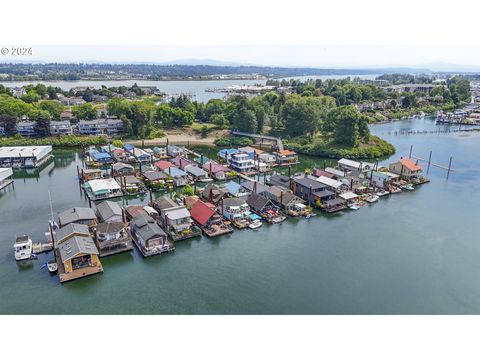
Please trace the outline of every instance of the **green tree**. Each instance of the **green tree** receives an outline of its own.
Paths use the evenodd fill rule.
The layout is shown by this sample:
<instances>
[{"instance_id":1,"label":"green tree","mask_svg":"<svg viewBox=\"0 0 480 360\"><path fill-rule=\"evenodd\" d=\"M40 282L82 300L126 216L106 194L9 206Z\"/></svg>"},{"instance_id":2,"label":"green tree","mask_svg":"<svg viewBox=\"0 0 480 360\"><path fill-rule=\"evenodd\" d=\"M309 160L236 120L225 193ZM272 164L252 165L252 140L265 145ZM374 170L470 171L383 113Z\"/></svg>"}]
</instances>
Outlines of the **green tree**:
<instances>
[{"instance_id":1,"label":"green tree","mask_svg":"<svg viewBox=\"0 0 480 360\"><path fill-rule=\"evenodd\" d=\"M96 118L97 117L97 113L95 108L93 104L89 103L73 106L72 111L73 114L77 119L82 120L91 120Z\"/></svg>"},{"instance_id":2,"label":"green tree","mask_svg":"<svg viewBox=\"0 0 480 360\"><path fill-rule=\"evenodd\" d=\"M229 123L226 117L222 114L213 114L210 119L213 124L220 128L227 128L229 124Z\"/></svg>"}]
</instances>

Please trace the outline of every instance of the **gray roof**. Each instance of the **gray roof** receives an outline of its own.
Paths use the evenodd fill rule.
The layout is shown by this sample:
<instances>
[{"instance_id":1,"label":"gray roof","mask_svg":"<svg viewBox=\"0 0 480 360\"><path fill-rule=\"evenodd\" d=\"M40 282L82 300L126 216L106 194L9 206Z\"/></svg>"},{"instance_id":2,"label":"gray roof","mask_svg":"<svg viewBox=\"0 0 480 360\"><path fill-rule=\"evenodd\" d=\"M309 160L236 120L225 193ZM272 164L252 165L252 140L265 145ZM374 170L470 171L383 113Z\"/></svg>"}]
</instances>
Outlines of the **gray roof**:
<instances>
[{"instance_id":1,"label":"gray roof","mask_svg":"<svg viewBox=\"0 0 480 360\"><path fill-rule=\"evenodd\" d=\"M307 188L313 187L311 188L313 189L319 189L326 188L326 185L323 184L313 179L307 177L303 177L301 178L297 178L293 180L295 182Z\"/></svg>"},{"instance_id":2,"label":"gray roof","mask_svg":"<svg viewBox=\"0 0 480 360\"><path fill-rule=\"evenodd\" d=\"M139 184L142 182L137 177L130 175L124 177L124 182L127 184Z\"/></svg>"},{"instance_id":3,"label":"gray roof","mask_svg":"<svg viewBox=\"0 0 480 360\"><path fill-rule=\"evenodd\" d=\"M70 223L78 221L87 220L95 220L96 218L94 211L90 208L78 207L74 207L62 212L58 215L59 221L59 225L62 227Z\"/></svg>"},{"instance_id":4,"label":"gray roof","mask_svg":"<svg viewBox=\"0 0 480 360\"><path fill-rule=\"evenodd\" d=\"M106 221L110 219L115 216L122 216L122 210L118 203L110 201L104 201L96 206L97 210L97 213L101 221Z\"/></svg>"},{"instance_id":5,"label":"gray roof","mask_svg":"<svg viewBox=\"0 0 480 360\"><path fill-rule=\"evenodd\" d=\"M229 207L234 206L240 206L245 204L246 202L244 198L241 198L233 197L231 198L225 198L223 201L223 206Z\"/></svg>"},{"instance_id":6,"label":"gray roof","mask_svg":"<svg viewBox=\"0 0 480 360\"><path fill-rule=\"evenodd\" d=\"M165 237L166 235L165 233L155 221L154 219L147 215L142 215L133 219L131 223L132 226L139 237L146 241L158 237Z\"/></svg>"},{"instance_id":7,"label":"gray roof","mask_svg":"<svg viewBox=\"0 0 480 360\"><path fill-rule=\"evenodd\" d=\"M267 191L268 188L269 187L258 182L250 181L246 180L246 181L241 182L241 185L248 190L253 193L254 186L256 186L256 193L259 194L263 193L263 192Z\"/></svg>"},{"instance_id":8,"label":"gray roof","mask_svg":"<svg viewBox=\"0 0 480 360\"><path fill-rule=\"evenodd\" d=\"M96 226L96 230L97 234L99 233L106 234L117 233L124 229L124 224L120 222L111 221L107 221L99 224Z\"/></svg>"},{"instance_id":9,"label":"gray roof","mask_svg":"<svg viewBox=\"0 0 480 360\"><path fill-rule=\"evenodd\" d=\"M81 224L71 223L57 230L56 231L54 236L57 243L61 241L67 237L73 234L79 234L85 236L90 236L89 228L87 225Z\"/></svg>"},{"instance_id":10,"label":"gray roof","mask_svg":"<svg viewBox=\"0 0 480 360\"><path fill-rule=\"evenodd\" d=\"M270 184L274 185L283 186L289 188L290 184L290 178L287 176L279 174L273 174L268 180Z\"/></svg>"},{"instance_id":11,"label":"gray roof","mask_svg":"<svg viewBox=\"0 0 480 360\"><path fill-rule=\"evenodd\" d=\"M166 196L162 196L162 197L155 199L153 203L153 207L158 211L164 210L167 209L174 207L178 207L179 205L174 201L170 198Z\"/></svg>"},{"instance_id":12,"label":"gray roof","mask_svg":"<svg viewBox=\"0 0 480 360\"><path fill-rule=\"evenodd\" d=\"M269 204L269 203L273 205L273 203L267 198L263 196L259 195L255 193L253 193L247 198L247 203L252 209L256 211L260 211L264 209L265 206Z\"/></svg>"},{"instance_id":13,"label":"gray roof","mask_svg":"<svg viewBox=\"0 0 480 360\"><path fill-rule=\"evenodd\" d=\"M59 249L60 255L62 262L73 258L77 255L82 253L89 254L99 254L97 249L92 238L90 237L86 237L74 236L59 245Z\"/></svg>"},{"instance_id":14,"label":"gray roof","mask_svg":"<svg viewBox=\"0 0 480 360\"><path fill-rule=\"evenodd\" d=\"M196 166L194 166L193 165L185 168L185 170L186 172L198 177L201 176L205 176L208 174L204 170Z\"/></svg>"},{"instance_id":15,"label":"gray roof","mask_svg":"<svg viewBox=\"0 0 480 360\"><path fill-rule=\"evenodd\" d=\"M333 192L329 190L322 190L320 191L314 192L313 195L320 198L327 197L334 195L334 192Z\"/></svg>"},{"instance_id":16,"label":"gray roof","mask_svg":"<svg viewBox=\"0 0 480 360\"><path fill-rule=\"evenodd\" d=\"M191 216L189 211L184 207L180 207L180 208L174 210L168 211L167 216L169 219L174 220L186 218L190 218Z\"/></svg>"},{"instance_id":17,"label":"gray roof","mask_svg":"<svg viewBox=\"0 0 480 360\"><path fill-rule=\"evenodd\" d=\"M323 205L328 206L335 206L343 204L346 204L346 200L345 200L341 198L333 198L335 199L328 200L323 203Z\"/></svg>"},{"instance_id":18,"label":"gray roof","mask_svg":"<svg viewBox=\"0 0 480 360\"><path fill-rule=\"evenodd\" d=\"M151 171L147 171L143 174L145 178L151 181L154 181L162 179L166 179L168 176L164 173L160 171L156 171L155 170Z\"/></svg>"},{"instance_id":19,"label":"gray roof","mask_svg":"<svg viewBox=\"0 0 480 360\"><path fill-rule=\"evenodd\" d=\"M293 202L296 203L304 203L304 201L300 198L292 193L288 192L284 192L283 195L278 198L279 202L283 205L287 205Z\"/></svg>"},{"instance_id":20,"label":"gray roof","mask_svg":"<svg viewBox=\"0 0 480 360\"><path fill-rule=\"evenodd\" d=\"M211 183L209 183L204 189L201 194L203 198L209 201L216 203L223 197L228 193L228 189L224 187L221 187L215 184ZM212 199L210 201L210 194Z\"/></svg>"},{"instance_id":21,"label":"gray roof","mask_svg":"<svg viewBox=\"0 0 480 360\"><path fill-rule=\"evenodd\" d=\"M132 170L135 168L132 165L119 162L114 164L113 165L112 167L114 171L118 171L122 169L127 168L130 170Z\"/></svg>"}]
</instances>

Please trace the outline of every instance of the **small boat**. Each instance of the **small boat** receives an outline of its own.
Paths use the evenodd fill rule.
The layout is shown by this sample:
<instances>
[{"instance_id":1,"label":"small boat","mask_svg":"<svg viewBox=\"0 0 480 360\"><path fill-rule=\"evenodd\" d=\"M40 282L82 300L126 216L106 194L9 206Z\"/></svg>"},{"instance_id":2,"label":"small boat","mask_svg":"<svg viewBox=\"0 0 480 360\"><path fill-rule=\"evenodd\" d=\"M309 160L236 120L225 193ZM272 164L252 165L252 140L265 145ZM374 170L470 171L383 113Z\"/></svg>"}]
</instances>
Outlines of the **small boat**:
<instances>
[{"instance_id":1,"label":"small boat","mask_svg":"<svg viewBox=\"0 0 480 360\"><path fill-rule=\"evenodd\" d=\"M26 235L22 235L24 236L18 236L15 241L14 246L14 253L16 261L26 260L32 258L32 241L30 237Z\"/></svg>"},{"instance_id":2,"label":"small boat","mask_svg":"<svg viewBox=\"0 0 480 360\"><path fill-rule=\"evenodd\" d=\"M379 196L373 194L364 199L369 203L373 203L378 201L379 200Z\"/></svg>"},{"instance_id":3,"label":"small boat","mask_svg":"<svg viewBox=\"0 0 480 360\"><path fill-rule=\"evenodd\" d=\"M356 204L352 204L348 206L351 210L359 210L360 208L360 206Z\"/></svg>"},{"instance_id":4,"label":"small boat","mask_svg":"<svg viewBox=\"0 0 480 360\"><path fill-rule=\"evenodd\" d=\"M199 179L198 182L202 183L206 183L214 181L214 179L212 178L201 178L203 179Z\"/></svg>"},{"instance_id":5,"label":"small boat","mask_svg":"<svg viewBox=\"0 0 480 360\"><path fill-rule=\"evenodd\" d=\"M254 220L253 219L252 223L249 224L249 228L252 229L256 229L260 228L263 225L262 222L258 219Z\"/></svg>"},{"instance_id":6,"label":"small boat","mask_svg":"<svg viewBox=\"0 0 480 360\"><path fill-rule=\"evenodd\" d=\"M391 193L385 190L377 192L374 194L380 197L386 196L390 194Z\"/></svg>"},{"instance_id":7,"label":"small boat","mask_svg":"<svg viewBox=\"0 0 480 360\"><path fill-rule=\"evenodd\" d=\"M404 184L406 185L402 185L401 188L402 189L410 191L413 191L414 189L414 187L410 184Z\"/></svg>"},{"instance_id":8,"label":"small boat","mask_svg":"<svg viewBox=\"0 0 480 360\"><path fill-rule=\"evenodd\" d=\"M53 273L57 272L58 268L58 265L56 261L54 260L49 260L47 264L48 271L51 273Z\"/></svg>"},{"instance_id":9,"label":"small boat","mask_svg":"<svg viewBox=\"0 0 480 360\"><path fill-rule=\"evenodd\" d=\"M318 215L315 213L311 213L307 215L306 214L306 219L311 219L309 218L314 217Z\"/></svg>"},{"instance_id":10,"label":"small boat","mask_svg":"<svg viewBox=\"0 0 480 360\"><path fill-rule=\"evenodd\" d=\"M277 224L282 222L286 220L286 217L284 216L279 216L274 218L273 217L272 222L273 224Z\"/></svg>"}]
</instances>

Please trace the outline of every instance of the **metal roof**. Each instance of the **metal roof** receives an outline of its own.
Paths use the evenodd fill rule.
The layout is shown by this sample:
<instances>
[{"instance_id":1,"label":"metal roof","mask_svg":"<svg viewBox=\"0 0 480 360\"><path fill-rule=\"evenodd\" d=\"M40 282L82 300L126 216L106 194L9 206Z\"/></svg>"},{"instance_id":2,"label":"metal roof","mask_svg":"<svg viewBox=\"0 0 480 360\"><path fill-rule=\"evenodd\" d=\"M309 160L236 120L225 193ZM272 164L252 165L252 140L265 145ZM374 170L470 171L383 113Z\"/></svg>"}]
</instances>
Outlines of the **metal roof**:
<instances>
[{"instance_id":1,"label":"metal roof","mask_svg":"<svg viewBox=\"0 0 480 360\"><path fill-rule=\"evenodd\" d=\"M58 216L60 226L62 227L70 223L78 221L87 220L95 220L96 218L94 211L90 208L78 207L74 207L72 208L60 213Z\"/></svg>"},{"instance_id":2,"label":"metal roof","mask_svg":"<svg viewBox=\"0 0 480 360\"><path fill-rule=\"evenodd\" d=\"M97 249L92 238L90 237L85 237L75 236L62 243L58 246L62 263L73 258L80 254L99 254Z\"/></svg>"},{"instance_id":3,"label":"metal roof","mask_svg":"<svg viewBox=\"0 0 480 360\"><path fill-rule=\"evenodd\" d=\"M110 201L104 201L97 205L96 207L99 217L102 221L106 221L110 219L115 216L122 216L122 210L118 203Z\"/></svg>"}]
</instances>

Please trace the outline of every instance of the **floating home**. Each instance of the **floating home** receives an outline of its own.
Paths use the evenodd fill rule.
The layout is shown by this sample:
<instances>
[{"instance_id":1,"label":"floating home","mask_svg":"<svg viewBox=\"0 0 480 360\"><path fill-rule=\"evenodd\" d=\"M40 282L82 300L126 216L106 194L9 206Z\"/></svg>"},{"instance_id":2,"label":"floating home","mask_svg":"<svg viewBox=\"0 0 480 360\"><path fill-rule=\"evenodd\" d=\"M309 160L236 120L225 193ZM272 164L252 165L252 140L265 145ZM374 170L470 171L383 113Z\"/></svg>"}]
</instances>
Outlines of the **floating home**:
<instances>
[{"instance_id":1,"label":"floating home","mask_svg":"<svg viewBox=\"0 0 480 360\"><path fill-rule=\"evenodd\" d=\"M171 157L175 157L183 155L186 153L185 148L183 147L172 145L167 145L166 149L167 155Z\"/></svg>"},{"instance_id":2,"label":"floating home","mask_svg":"<svg viewBox=\"0 0 480 360\"><path fill-rule=\"evenodd\" d=\"M233 197L238 197L251 195L249 194L252 193L238 183L234 182L235 181L230 181L224 186L227 190L229 195Z\"/></svg>"},{"instance_id":3,"label":"floating home","mask_svg":"<svg viewBox=\"0 0 480 360\"><path fill-rule=\"evenodd\" d=\"M286 166L296 164L298 163L298 156L295 151L289 150L279 150L281 151L274 152L273 155L274 155L276 160L276 164L279 166Z\"/></svg>"},{"instance_id":4,"label":"floating home","mask_svg":"<svg viewBox=\"0 0 480 360\"><path fill-rule=\"evenodd\" d=\"M195 165L195 162L182 156L178 156L174 158L169 161L178 168L185 170L187 166Z\"/></svg>"},{"instance_id":5,"label":"floating home","mask_svg":"<svg viewBox=\"0 0 480 360\"><path fill-rule=\"evenodd\" d=\"M342 171L348 171L346 172L354 171L358 171L363 172L371 170L373 170L374 166L374 164L366 162L359 162L352 160L343 158L339 160L338 159L337 165L338 163L338 168Z\"/></svg>"},{"instance_id":6,"label":"floating home","mask_svg":"<svg viewBox=\"0 0 480 360\"><path fill-rule=\"evenodd\" d=\"M279 174L273 174L267 179L266 183L271 186L280 186L289 189L291 188L291 178L287 176Z\"/></svg>"},{"instance_id":7,"label":"floating home","mask_svg":"<svg viewBox=\"0 0 480 360\"><path fill-rule=\"evenodd\" d=\"M168 176L164 173L160 171L152 170L148 170L143 173L143 176L145 181L150 188L155 189L159 188L164 187L167 182L168 178Z\"/></svg>"},{"instance_id":8,"label":"floating home","mask_svg":"<svg viewBox=\"0 0 480 360\"><path fill-rule=\"evenodd\" d=\"M133 166L129 164L120 162L118 162L112 165L112 173L113 177L118 177L131 175L135 175L135 170Z\"/></svg>"},{"instance_id":9,"label":"floating home","mask_svg":"<svg viewBox=\"0 0 480 360\"><path fill-rule=\"evenodd\" d=\"M80 207L74 207L62 212L58 215L59 223L60 228L73 223L86 225L90 227L94 227L97 223L97 218L94 211L90 208Z\"/></svg>"},{"instance_id":10,"label":"floating home","mask_svg":"<svg viewBox=\"0 0 480 360\"><path fill-rule=\"evenodd\" d=\"M13 183L13 178L12 180L13 175L13 171L12 168L0 168L0 190L4 189L5 188L9 185Z\"/></svg>"},{"instance_id":11,"label":"floating home","mask_svg":"<svg viewBox=\"0 0 480 360\"><path fill-rule=\"evenodd\" d=\"M112 178L105 179L99 179L91 180L85 183L84 188L88 197L92 200L101 200L123 196L122 190L119 184Z\"/></svg>"},{"instance_id":12,"label":"floating home","mask_svg":"<svg viewBox=\"0 0 480 360\"><path fill-rule=\"evenodd\" d=\"M118 148L112 151L112 157L118 162L128 162L130 161L130 157L126 150Z\"/></svg>"},{"instance_id":13,"label":"floating home","mask_svg":"<svg viewBox=\"0 0 480 360\"><path fill-rule=\"evenodd\" d=\"M266 197L268 198L285 213L293 216L308 215L304 200L293 194L292 191L281 186L270 186L265 194Z\"/></svg>"},{"instance_id":14,"label":"floating home","mask_svg":"<svg viewBox=\"0 0 480 360\"><path fill-rule=\"evenodd\" d=\"M171 167L175 167L173 166L175 165L170 162L165 160L161 160L156 162L155 161L154 165L157 169L161 171L165 171L167 169Z\"/></svg>"},{"instance_id":15,"label":"floating home","mask_svg":"<svg viewBox=\"0 0 480 360\"><path fill-rule=\"evenodd\" d=\"M228 220L232 222L232 224L238 228L246 228L249 224L250 216L250 208L245 198L226 198L221 201L220 210L223 217Z\"/></svg>"},{"instance_id":16,"label":"floating home","mask_svg":"<svg viewBox=\"0 0 480 360\"><path fill-rule=\"evenodd\" d=\"M123 222L123 214L122 209L118 203L110 201L104 201L96 205L96 214L100 222L105 222L109 221L118 222Z\"/></svg>"},{"instance_id":17,"label":"floating home","mask_svg":"<svg viewBox=\"0 0 480 360\"><path fill-rule=\"evenodd\" d=\"M99 250L99 256L102 257L132 250L132 240L128 229L123 222L113 221L107 221L99 224L95 227L95 240Z\"/></svg>"},{"instance_id":18,"label":"floating home","mask_svg":"<svg viewBox=\"0 0 480 360\"><path fill-rule=\"evenodd\" d=\"M228 195L228 191L225 187L221 187L217 184L209 183L203 190L200 194L201 198L210 203L217 205L221 202L221 200L227 197Z\"/></svg>"},{"instance_id":19,"label":"floating home","mask_svg":"<svg viewBox=\"0 0 480 360\"><path fill-rule=\"evenodd\" d=\"M173 242L171 242L166 234L156 222L154 219L147 215L142 215L135 218L131 221L131 233L135 244L142 254L146 257L156 255L173 251L175 248Z\"/></svg>"},{"instance_id":20,"label":"floating home","mask_svg":"<svg viewBox=\"0 0 480 360\"><path fill-rule=\"evenodd\" d=\"M170 198L166 196L158 198L152 203L153 207L159 214L157 222L170 237L174 241L182 240L200 235L200 230L196 228L192 221L190 212L183 205L179 205Z\"/></svg>"},{"instance_id":21,"label":"floating home","mask_svg":"<svg viewBox=\"0 0 480 360\"><path fill-rule=\"evenodd\" d=\"M227 175L230 171L230 169L222 165L221 165L214 161L210 161L202 165L202 168L209 173L210 176L214 179L220 181L222 181L226 179Z\"/></svg>"},{"instance_id":22,"label":"floating home","mask_svg":"<svg viewBox=\"0 0 480 360\"><path fill-rule=\"evenodd\" d=\"M292 179L292 189L293 193L311 205L315 205L315 200L314 193L319 192L326 189L326 186L315 179L308 176L303 177L295 178Z\"/></svg>"},{"instance_id":23,"label":"floating home","mask_svg":"<svg viewBox=\"0 0 480 360\"><path fill-rule=\"evenodd\" d=\"M98 179L102 179L103 177L103 171L100 169L83 169L82 168L80 177L84 182L87 181Z\"/></svg>"},{"instance_id":24,"label":"floating home","mask_svg":"<svg viewBox=\"0 0 480 360\"><path fill-rule=\"evenodd\" d=\"M389 170L391 173L398 174L400 178L407 181L417 183L423 180L422 172L423 173L422 166L418 165L418 161L414 162L410 159L404 158L400 158L398 161L389 165Z\"/></svg>"},{"instance_id":25,"label":"floating home","mask_svg":"<svg viewBox=\"0 0 480 360\"><path fill-rule=\"evenodd\" d=\"M185 170L190 177L195 181L202 182L209 182L213 180L213 179L209 177L207 172L204 170L195 165L190 165L185 168Z\"/></svg>"},{"instance_id":26,"label":"floating home","mask_svg":"<svg viewBox=\"0 0 480 360\"><path fill-rule=\"evenodd\" d=\"M155 157L160 159L168 157L166 147L155 147L152 149Z\"/></svg>"},{"instance_id":27,"label":"floating home","mask_svg":"<svg viewBox=\"0 0 480 360\"><path fill-rule=\"evenodd\" d=\"M134 176L130 175L126 176L118 177L117 181L118 183L122 188L125 194L129 194L131 195L145 192L145 186L143 182L141 180Z\"/></svg>"},{"instance_id":28,"label":"floating home","mask_svg":"<svg viewBox=\"0 0 480 360\"><path fill-rule=\"evenodd\" d=\"M52 146L48 145L49 146L26 146L0 147L0 167L3 168L37 168L52 158Z\"/></svg>"},{"instance_id":29,"label":"floating home","mask_svg":"<svg viewBox=\"0 0 480 360\"><path fill-rule=\"evenodd\" d=\"M215 211L215 205L198 200L192 207L190 211L192 218L199 226L204 234L209 237L214 237L231 233L233 232L233 228L227 224L223 221L222 216Z\"/></svg>"},{"instance_id":30,"label":"floating home","mask_svg":"<svg viewBox=\"0 0 480 360\"><path fill-rule=\"evenodd\" d=\"M164 173L168 175L172 179L175 186L179 187L187 185L190 181L186 172L180 169L173 166L164 170Z\"/></svg>"},{"instance_id":31,"label":"floating home","mask_svg":"<svg viewBox=\"0 0 480 360\"><path fill-rule=\"evenodd\" d=\"M238 172L241 173L249 173L255 170L255 167L253 159L251 159L247 153L239 151L233 154L228 158L228 162L230 166L233 170Z\"/></svg>"},{"instance_id":32,"label":"floating home","mask_svg":"<svg viewBox=\"0 0 480 360\"><path fill-rule=\"evenodd\" d=\"M279 207L274 204L270 199L264 196L254 193L252 193L247 199L247 203L250 209L255 213L270 223L279 223L285 220L287 217L283 216L279 210Z\"/></svg>"}]
</instances>

